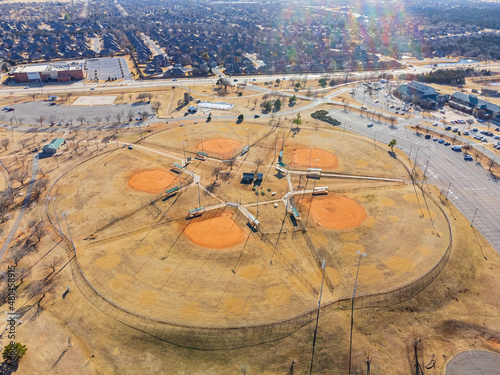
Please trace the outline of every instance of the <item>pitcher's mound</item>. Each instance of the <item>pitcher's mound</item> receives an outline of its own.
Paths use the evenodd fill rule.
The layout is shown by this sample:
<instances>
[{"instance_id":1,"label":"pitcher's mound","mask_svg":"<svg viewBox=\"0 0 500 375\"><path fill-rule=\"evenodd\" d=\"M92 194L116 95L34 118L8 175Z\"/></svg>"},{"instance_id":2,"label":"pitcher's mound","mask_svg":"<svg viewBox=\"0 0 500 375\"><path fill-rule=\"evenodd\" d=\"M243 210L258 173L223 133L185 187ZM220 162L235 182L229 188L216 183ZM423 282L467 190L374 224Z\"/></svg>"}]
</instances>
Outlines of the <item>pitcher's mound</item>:
<instances>
[{"instance_id":1,"label":"pitcher's mound","mask_svg":"<svg viewBox=\"0 0 500 375\"><path fill-rule=\"evenodd\" d=\"M366 218L366 211L363 207L353 200L343 197L331 197L322 199L314 198L311 203L311 198L305 198L300 200L299 203L308 209L311 204L310 213L313 219L318 226L331 229L345 229L354 228L360 226Z\"/></svg>"},{"instance_id":2,"label":"pitcher's mound","mask_svg":"<svg viewBox=\"0 0 500 375\"><path fill-rule=\"evenodd\" d=\"M158 194L160 193L168 187L175 184L178 184L178 176L168 171L159 169L140 172L135 174L130 178L128 182L131 187L137 190Z\"/></svg>"},{"instance_id":3,"label":"pitcher's mound","mask_svg":"<svg viewBox=\"0 0 500 375\"><path fill-rule=\"evenodd\" d=\"M205 141L197 145L197 150L205 152L214 153L229 153L234 151L239 148L243 144L239 141L231 139L217 138L218 139L213 139Z\"/></svg>"},{"instance_id":4,"label":"pitcher's mound","mask_svg":"<svg viewBox=\"0 0 500 375\"><path fill-rule=\"evenodd\" d=\"M232 219L232 212L215 218L202 221L192 222L185 228L184 232L191 241L201 247L216 249L221 249L230 248L243 241L246 237L245 233Z\"/></svg>"},{"instance_id":5,"label":"pitcher's mound","mask_svg":"<svg viewBox=\"0 0 500 375\"><path fill-rule=\"evenodd\" d=\"M336 168L338 164L338 160L336 156L330 152L321 149L315 148L312 149L308 148L302 148L298 149L293 149L293 159L289 166L296 167L307 167L325 169L332 169Z\"/></svg>"}]
</instances>

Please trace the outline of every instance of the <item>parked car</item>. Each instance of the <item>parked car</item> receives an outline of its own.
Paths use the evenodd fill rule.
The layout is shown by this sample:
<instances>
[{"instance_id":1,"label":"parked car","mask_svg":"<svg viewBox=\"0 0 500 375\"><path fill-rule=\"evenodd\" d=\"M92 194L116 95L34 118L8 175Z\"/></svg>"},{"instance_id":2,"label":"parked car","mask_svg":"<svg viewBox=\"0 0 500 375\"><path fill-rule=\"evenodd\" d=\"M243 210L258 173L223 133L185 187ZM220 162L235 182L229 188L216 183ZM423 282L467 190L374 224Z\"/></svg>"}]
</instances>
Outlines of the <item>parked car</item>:
<instances>
[{"instance_id":1,"label":"parked car","mask_svg":"<svg viewBox=\"0 0 500 375\"><path fill-rule=\"evenodd\" d=\"M440 138L438 141L438 143L442 144L446 141L444 139Z\"/></svg>"},{"instance_id":2,"label":"parked car","mask_svg":"<svg viewBox=\"0 0 500 375\"><path fill-rule=\"evenodd\" d=\"M469 135L469 131L465 131L461 134L468 136Z\"/></svg>"},{"instance_id":3,"label":"parked car","mask_svg":"<svg viewBox=\"0 0 500 375\"><path fill-rule=\"evenodd\" d=\"M433 141L438 141L438 139L439 138L435 137L434 136Z\"/></svg>"},{"instance_id":4,"label":"parked car","mask_svg":"<svg viewBox=\"0 0 500 375\"><path fill-rule=\"evenodd\" d=\"M425 137L425 139L431 139L431 135L430 134L426 134Z\"/></svg>"},{"instance_id":5,"label":"parked car","mask_svg":"<svg viewBox=\"0 0 500 375\"><path fill-rule=\"evenodd\" d=\"M464 160L467 161L472 161L473 159L473 157L471 155L467 154L464 155Z\"/></svg>"},{"instance_id":6,"label":"parked car","mask_svg":"<svg viewBox=\"0 0 500 375\"><path fill-rule=\"evenodd\" d=\"M447 141L443 144L446 146L450 146L451 144L451 143Z\"/></svg>"},{"instance_id":7,"label":"parked car","mask_svg":"<svg viewBox=\"0 0 500 375\"><path fill-rule=\"evenodd\" d=\"M438 123L434 123L433 126L438 126Z\"/></svg>"},{"instance_id":8,"label":"parked car","mask_svg":"<svg viewBox=\"0 0 500 375\"><path fill-rule=\"evenodd\" d=\"M260 118L260 115L254 115L254 118Z\"/></svg>"}]
</instances>

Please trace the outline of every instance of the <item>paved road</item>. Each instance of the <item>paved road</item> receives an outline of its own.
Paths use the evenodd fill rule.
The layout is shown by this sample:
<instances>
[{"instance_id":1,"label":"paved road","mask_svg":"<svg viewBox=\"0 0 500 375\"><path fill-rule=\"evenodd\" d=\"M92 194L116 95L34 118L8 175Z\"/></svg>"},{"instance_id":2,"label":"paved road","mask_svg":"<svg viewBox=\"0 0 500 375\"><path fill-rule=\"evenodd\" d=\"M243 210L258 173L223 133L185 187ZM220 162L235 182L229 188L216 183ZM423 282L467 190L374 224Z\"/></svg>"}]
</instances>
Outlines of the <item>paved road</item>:
<instances>
[{"instance_id":1,"label":"paved road","mask_svg":"<svg viewBox=\"0 0 500 375\"><path fill-rule=\"evenodd\" d=\"M423 171L428 162L426 174L429 184L435 185L446 193L451 182L451 186L448 197L470 221L474 220L474 226L486 237L500 254L500 182L475 162L464 162L462 153L452 151L451 148L426 139L422 136L418 137L413 132L406 130L404 126L400 125L392 129L389 125L370 120L357 114L346 113L341 109L333 109L329 111L332 116L342 121L342 126L347 130L381 142L387 144L393 139L397 139L397 147L409 155L412 161ZM366 124L373 121L375 125L369 129Z\"/></svg>"},{"instance_id":2,"label":"paved road","mask_svg":"<svg viewBox=\"0 0 500 375\"><path fill-rule=\"evenodd\" d=\"M7 250L8 249L13 238L17 232L18 228L23 217L25 211L27 207L30 203L34 184L37 176L38 165L39 159L37 154L33 159L32 171L32 175L29 184L27 188L26 193L23 204L20 210L15 222L8 235L0 250L0 260L3 260Z\"/></svg>"},{"instance_id":3,"label":"paved road","mask_svg":"<svg viewBox=\"0 0 500 375\"><path fill-rule=\"evenodd\" d=\"M446 366L446 375L500 375L500 354L479 350L472 350L468 351L462 352L452 358Z\"/></svg>"}]
</instances>

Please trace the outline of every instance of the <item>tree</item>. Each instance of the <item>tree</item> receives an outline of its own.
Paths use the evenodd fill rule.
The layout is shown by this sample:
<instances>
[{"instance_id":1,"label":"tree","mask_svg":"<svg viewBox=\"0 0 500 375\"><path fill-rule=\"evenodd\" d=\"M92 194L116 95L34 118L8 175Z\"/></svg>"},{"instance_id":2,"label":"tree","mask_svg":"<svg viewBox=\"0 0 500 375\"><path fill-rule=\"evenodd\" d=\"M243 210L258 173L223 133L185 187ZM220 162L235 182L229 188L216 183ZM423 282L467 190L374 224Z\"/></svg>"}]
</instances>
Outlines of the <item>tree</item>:
<instances>
[{"instance_id":1,"label":"tree","mask_svg":"<svg viewBox=\"0 0 500 375\"><path fill-rule=\"evenodd\" d=\"M52 271L45 277L47 278L55 272L55 270L57 267L61 262L61 258L60 257L56 257L49 262L45 264L44 268L50 269Z\"/></svg>"},{"instance_id":2,"label":"tree","mask_svg":"<svg viewBox=\"0 0 500 375\"><path fill-rule=\"evenodd\" d=\"M102 120L103 119L99 116L96 116L94 119L95 123L96 121L97 126L99 126Z\"/></svg>"},{"instance_id":3,"label":"tree","mask_svg":"<svg viewBox=\"0 0 500 375\"><path fill-rule=\"evenodd\" d=\"M8 138L3 138L1 141L2 146L6 149L4 150L7 151L8 146L10 142L10 139Z\"/></svg>"},{"instance_id":4,"label":"tree","mask_svg":"<svg viewBox=\"0 0 500 375\"><path fill-rule=\"evenodd\" d=\"M264 110L268 112L272 110L273 104L273 102L271 101L266 101L262 103L262 108L263 106Z\"/></svg>"},{"instance_id":5,"label":"tree","mask_svg":"<svg viewBox=\"0 0 500 375\"><path fill-rule=\"evenodd\" d=\"M325 78L322 78L318 80L318 84L323 88L325 88L327 86L327 82Z\"/></svg>"},{"instance_id":6,"label":"tree","mask_svg":"<svg viewBox=\"0 0 500 375\"><path fill-rule=\"evenodd\" d=\"M293 106L294 105L296 104L297 99L296 95L292 95L294 96L290 97L289 101L289 105Z\"/></svg>"},{"instance_id":7,"label":"tree","mask_svg":"<svg viewBox=\"0 0 500 375\"><path fill-rule=\"evenodd\" d=\"M397 144L397 143L396 139L392 139L389 143L388 145L391 149L391 152L394 152L393 149Z\"/></svg>"},{"instance_id":8,"label":"tree","mask_svg":"<svg viewBox=\"0 0 500 375\"><path fill-rule=\"evenodd\" d=\"M45 116L41 115L39 116L35 119L40 125L41 126L42 126L44 121L45 121Z\"/></svg>"},{"instance_id":9,"label":"tree","mask_svg":"<svg viewBox=\"0 0 500 375\"><path fill-rule=\"evenodd\" d=\"M278 111L281 109L282 103L280 98L279 98L275 100L274 104L274 108Z\"/></svg>"},{"instance_id":10,"label":"tree","mask_svg":"<svg viewBox=\"0 0 500 375\"><path fill-rule=\"evenodd\" d=\"M147 119L150 115L151 114L147 111L143 111L142 116L143 119Z\"/></svg>"},{"instance_id":11,"label":"tree","mask_svg":"<svg viewBox=\"0 0 500 375\"><path fill-rule=\"evenodd\" d=\"M42 192L46 190L48 184L48 180L47 178L43 178L41 179L36 181L34 185L35 198L38 198L41 194Z\"/></svg>"},{"instance_id":12,"label":"tree","mask_svg":"<svg viewBox=\"0 0 500 375\"><path fill-rule=\"evenodd\" d=\"M296 128L299 129L301 124L302 124L302 121L300 113L298 113L296 118L294 120L293 118L292 124L296 125Z\"/></svg>"},{"instance_id":13,"label":"tree","mask_svg":"<svg viewBox=\"0 0 500 375\"><path fill-rule=\"evenodd\" d=\"M29 226L33 229L33 233L37 239L37 243L39 242L46 233L46 230L44 221L36 221L34 220L29 223Z\"/></svg>"},{"instance_id":14,"label":"tree","mask_svg":"<svg viewBox=\"0 0 500 375\"><path fill-rule=\"evenodd\" d=\"M156 101L152 103L152 108L154 111L154 112L158 114L159 109L161 105L162 104L158 101Z\"/></svg>"},{"instance_id":15,"label":"tree","mask_svg":"<svg viewBox=\"0 0 500 375\"><path fill-rule=\"evenodd\" d=\"M83 125L84 120L85 122L85 117L81 116L77 117L76 120L80 122L80 125Z\"/></svg>"},{"instance_id":16,"label":"tree","mask_svg":"<svg viewBox=\"0 0 500 375\"><path fill-rule=\"evenodd\" d=\"M332 87L336 85L336 83L334 79L333 79L329 82L329 86L331 86Z\"/></svg>"},{"instance_id":17,"label":"tree","mask_svg":"<svg viewBox=\"0 0 500 375\"><path fill-rule=\"evenodd\" d=\"M14 172L12 178L16 180L23 186L25 181L28 177L28 173L24 170L18 170Z\"/></svg>"},{"instance_id":18,"label":"tree","mask_svg":"<svg viewBox=\"0 0 500 375\"><path fill-rule=\"evenodd\" d=\"M238 117L238 121L241 122L243 121L244 117L243 113L242 115L241 113Z\"/></svg>"},{"instance_id":19,"label":"tree","mask_svg":"<svg viewBox=\"0 0 500 375\"><path fill-rule=\"evenodd\" d=\"M281 82L281 81L278 77L275 82L278 86Z\"/></svg>"},{"instance_id":20,"label":"tree","mask_svg":"<svg viewBox=\"0 0 500 375\"><path fill-rule=\"evenodd\" d=\"M26 353L27 347L18 342L11 342L5 346L2 355L3 358L6 363L11 366L16 366Z\"/></svg>"}]
</instances>

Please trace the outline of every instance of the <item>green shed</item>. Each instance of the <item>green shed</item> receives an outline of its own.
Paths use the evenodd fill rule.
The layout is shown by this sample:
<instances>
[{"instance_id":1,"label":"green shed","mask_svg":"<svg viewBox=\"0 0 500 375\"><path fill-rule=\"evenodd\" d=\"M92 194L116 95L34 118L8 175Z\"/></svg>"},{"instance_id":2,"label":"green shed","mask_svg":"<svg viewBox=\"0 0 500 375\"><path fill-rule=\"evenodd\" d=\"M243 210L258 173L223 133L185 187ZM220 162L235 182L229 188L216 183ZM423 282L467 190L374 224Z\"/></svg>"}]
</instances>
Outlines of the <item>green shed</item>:
<instances>
[{"instance_id":1,"label":"green shed","mask_svg":"<svg viewBox=\"0 0 500 375\"><path fill-rule=\"evenodd\" d=\"M42 148L42 152L47 155L51 155L55 154L60 146L65 143L65 140L62 138L57 138L53 140L47 145L46 145Z\"/></svg>"}]
</instances>

